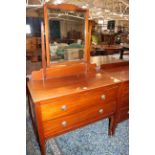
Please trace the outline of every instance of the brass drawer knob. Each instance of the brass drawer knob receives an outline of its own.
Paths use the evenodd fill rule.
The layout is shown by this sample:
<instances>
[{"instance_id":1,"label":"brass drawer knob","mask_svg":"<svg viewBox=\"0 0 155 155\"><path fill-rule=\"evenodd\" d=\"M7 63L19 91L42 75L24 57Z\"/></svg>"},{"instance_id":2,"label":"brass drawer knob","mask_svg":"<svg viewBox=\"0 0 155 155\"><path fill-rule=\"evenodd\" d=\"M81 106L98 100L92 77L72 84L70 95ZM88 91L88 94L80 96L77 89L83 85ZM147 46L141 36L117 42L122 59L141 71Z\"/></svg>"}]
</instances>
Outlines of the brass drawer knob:
<instances>
[{"instance_id":1,"label":"brass drawer knob","mask_svg":"<svg viewBox=\"0 0 155 155\"><path fill-rule=\"evenodd\" d=\"M66 105L62 105L64 106L61 106L61 110L63 111L67 110L67 106Z\"/></svg>"},{"instance_id":2,"label":"brass drawer knob","mask_svg":"<svg viewBox=\"0 0 155 155\"><path fill-rule=\"evenodd\" d=\"M85 87L82 87L83 90L87 90L89 88Z\"/></svg>"},{"instance_id":3,"label":"brass drawer knob","mask_svg":"<svg viewBox=\"0 0 155 155\"><path fill-rule=\"evenodd\" d=\"M104 95L101 95L101 99L104 100L106 99L106 95L102 94Z\"/></svg>"},{"instance_id":4,"label":"brass drawer knob","mask_svg":"<svg viewBox=\"0 0 155 155\"><path fill-rule=\"evenodd\" d=\"M65 121L64 121L61 123L63 127L66 127L67 126L67 122Z\"/></svg>"},{"instance_id":5,"label":"brass drawer knob","mask_svg":"<svg viewBox=\"0 0 155 155\"><path fill-rule=\"evenodd\" d=\"M103 113L103 109L99 109L99 113L102 114Z\"/></svg>"}]
</instances>

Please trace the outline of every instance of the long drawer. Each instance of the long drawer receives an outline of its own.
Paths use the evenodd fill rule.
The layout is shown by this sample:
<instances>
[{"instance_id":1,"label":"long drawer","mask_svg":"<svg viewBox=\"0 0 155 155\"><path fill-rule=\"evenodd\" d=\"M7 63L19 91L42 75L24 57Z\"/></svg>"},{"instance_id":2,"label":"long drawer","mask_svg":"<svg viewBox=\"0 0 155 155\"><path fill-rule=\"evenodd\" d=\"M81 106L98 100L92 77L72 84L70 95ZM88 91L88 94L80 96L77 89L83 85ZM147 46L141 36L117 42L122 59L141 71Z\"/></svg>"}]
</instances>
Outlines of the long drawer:
<instances>
[{"instance_id":1,"label":"long drawer","mask_svg":"<svg viewBox=\"0 0 155 155\"><path fill-rule=\"evenodd\" d=\"M77 128L81 126L83 126L91 122L93 122L109 116L113 114L115 112L116 108L116 102L112 102L110 103L105 105L100 103L95 106L90 107L85 110L82 111L71 115L66 116L51 120L47 121L44 121L43 124L44 133L45 137L48 137L56 135L63 132L71 130Z\"/></svg>"},{"instance_id":2,"label":"long drawer","mask_svg":"<svg viewBox=\"0 0 155 155\"><path fill-rule=\"evenodd\" d=\"M92 106L97 106L98 104L103 105L103 106L112 102L116 101L117 95L117 91L118 87L112 87L114 88L107 89L99 88L80 93L70 95L57 98L56 98L43 103L45 104L41 104L41 111L42 121L50 120L53 119L64 116L69 114L73 114L79 112L88 108Z\"/></svg>"}]
</instances>

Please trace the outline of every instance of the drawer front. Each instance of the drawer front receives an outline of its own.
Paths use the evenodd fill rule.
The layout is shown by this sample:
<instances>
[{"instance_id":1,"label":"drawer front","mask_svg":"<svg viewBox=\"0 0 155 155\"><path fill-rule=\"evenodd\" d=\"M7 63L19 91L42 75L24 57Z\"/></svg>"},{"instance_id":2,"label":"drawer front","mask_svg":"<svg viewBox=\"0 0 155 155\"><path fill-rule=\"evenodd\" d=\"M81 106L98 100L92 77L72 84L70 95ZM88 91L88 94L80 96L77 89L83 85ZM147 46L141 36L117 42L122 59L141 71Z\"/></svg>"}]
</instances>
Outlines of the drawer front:
<instances>
[{"instance_id":1,"label":"drawer front","mask_svg":"<svg viewBox=\"0 0 155 155\"><path fill-rule=\"evenodd\" d=\"M92 108L86 108L88 109L77 113L66 116L51 120L43 122L44 134L46 138L49 137L54 136L61 133L78 128L78 127L83 126L87 124L101 119L111 115L115 112L116 108L116 102L112 102L111 104L106 104L104 107L102 104L95 106L90 107Z\"/></svg>"},{"instance_id":2,"label":"drawer front","mask_svg":"<svg viewBox=\"0 0 155 155\"><path fill-rule=\"evenodd\" d=\"M117 87L106 90L103 90L103 88L99 88L94 90L84 92L70 95L51 100L44 104L41 104L41 110L42 120L44 121L57 118L63 116L70 114L76 113L81 111L84 110L89 107L98 105L99 104L105 106L103 105L109 104L114 101L116 101L117 93Z\"/></svg>"},{"instance_id":3,"label":"drawer front","mask_svg":"<svg viewBox=\"0 0 155 155\"><path fill-rule=\"evenodd\" d=\"M124 121L125 120L129 118L129 107L125 107L125 108L120 109L119 113L118 122Z\"/></svg>"}]
</instances>

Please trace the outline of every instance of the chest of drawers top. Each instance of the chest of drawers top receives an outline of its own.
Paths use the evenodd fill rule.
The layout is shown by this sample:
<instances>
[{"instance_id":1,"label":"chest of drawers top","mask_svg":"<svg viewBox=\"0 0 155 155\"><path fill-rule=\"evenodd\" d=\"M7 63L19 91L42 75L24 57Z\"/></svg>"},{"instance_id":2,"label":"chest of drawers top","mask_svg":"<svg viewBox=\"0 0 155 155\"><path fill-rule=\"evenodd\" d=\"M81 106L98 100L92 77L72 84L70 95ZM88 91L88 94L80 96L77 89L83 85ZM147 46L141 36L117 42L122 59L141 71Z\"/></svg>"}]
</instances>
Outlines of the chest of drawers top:
<instances>
[{"instance_id":1,"label":"chest of drawers top","mask_svg":"<svg viewBox=\"0 0 155 155\"><path fill-rule=\"evenodd\" d=\"M123 82L129 81L129 66L119 66L121 67L117 67L108 69L104 69L104 73L105 72L112 78L116 78L122 81Z\"/></svg>"},{"instance_id":2,"label":"chest of drawers top","mask_svg":"<svg viewBox=\"0 0 155 155\"><path fill-rule=\"evenodd\" d=\"M98 88L102 87L106 87L105 88L110 86L119 84L122 81L119 79L115 78L111 78L106 72L102 71L98 72L89 72L86 74L80 74L69 76L58 78L53 78L44 80L46 81L40 80L30 80L28 83L28 87L32 98L34 102L35 103L39 103L39 102L55 98L68 95L82 92L87 91Z\"/></svg>"}]
</instances>

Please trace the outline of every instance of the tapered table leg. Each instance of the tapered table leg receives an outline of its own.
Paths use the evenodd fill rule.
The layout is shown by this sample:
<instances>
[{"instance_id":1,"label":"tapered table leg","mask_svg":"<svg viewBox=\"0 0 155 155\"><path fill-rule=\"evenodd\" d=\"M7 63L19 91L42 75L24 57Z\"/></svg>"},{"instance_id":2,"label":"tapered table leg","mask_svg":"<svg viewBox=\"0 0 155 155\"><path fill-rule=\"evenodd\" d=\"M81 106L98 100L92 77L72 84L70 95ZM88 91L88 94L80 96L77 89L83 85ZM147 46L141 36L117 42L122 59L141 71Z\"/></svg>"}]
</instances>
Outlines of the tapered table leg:
<instances>
[{"instance_id":1,"label":"tapered table leg","mask_svg":"<svg viewBox=\"0 0 155 155\"><path fill-rule=\"evenodd\" d=\"M113 136L115 132L116 125L116 121L115 116L111 116L109 120L109 129L108 134L109 136Z\"/></svg>"},{"instance_id":2,"label":"tapered table leg","mask_svg":"<svg viewBox=\"0 0 155 155\"><path fill-rule=\"evenodd\" d=\"M40 142L40 147L41 155L46 155L46 149L45 142Z\"/></svg>"}]
</instances>

